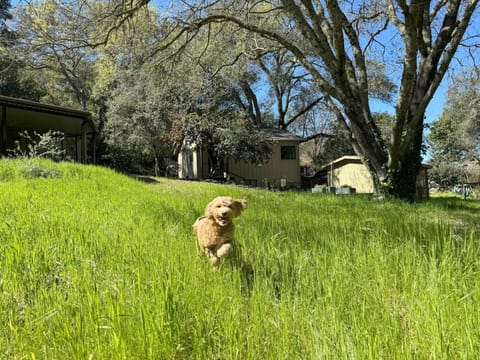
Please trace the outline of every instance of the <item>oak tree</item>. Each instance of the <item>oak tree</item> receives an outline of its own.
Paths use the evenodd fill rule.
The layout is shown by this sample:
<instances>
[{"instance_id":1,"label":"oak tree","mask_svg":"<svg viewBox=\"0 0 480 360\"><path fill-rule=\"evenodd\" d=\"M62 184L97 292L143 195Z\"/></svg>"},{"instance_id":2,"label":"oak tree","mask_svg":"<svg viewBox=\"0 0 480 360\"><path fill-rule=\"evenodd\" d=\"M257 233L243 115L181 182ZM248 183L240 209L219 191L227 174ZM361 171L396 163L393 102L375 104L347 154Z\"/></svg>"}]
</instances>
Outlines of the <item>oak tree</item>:
<instances>
[{"instance_id":1,"label":"oak tree","mask_svg":"<svg viewBox=\"0 0 480 360\"><path fill-rule=\"evenodd\" d=\"M250 2L235 0L211 1L182 1L183 9L171 13L173 18L178 19L178 32L171 32L168 42L189 39L202 27L212 23L228 22L270 41L285 49L308 71L337 120L350 135L354 151L363 158L371 171L378 192L385 193L410 201L414 200L417 176L421 165L425 111L450 65L452 60L463 40L475 40L475 35L465 36L478 6L478 0L441 0L437 1L401 0L342 2L331 0L269 0ZM393 60L402 63L398 78L395 110L390 139L385 142L374 119L371 107L372 89L369 85L368 62L371 58L378 55L379 48L386 54L399 57Z\"/></svg>"}]
</instances>

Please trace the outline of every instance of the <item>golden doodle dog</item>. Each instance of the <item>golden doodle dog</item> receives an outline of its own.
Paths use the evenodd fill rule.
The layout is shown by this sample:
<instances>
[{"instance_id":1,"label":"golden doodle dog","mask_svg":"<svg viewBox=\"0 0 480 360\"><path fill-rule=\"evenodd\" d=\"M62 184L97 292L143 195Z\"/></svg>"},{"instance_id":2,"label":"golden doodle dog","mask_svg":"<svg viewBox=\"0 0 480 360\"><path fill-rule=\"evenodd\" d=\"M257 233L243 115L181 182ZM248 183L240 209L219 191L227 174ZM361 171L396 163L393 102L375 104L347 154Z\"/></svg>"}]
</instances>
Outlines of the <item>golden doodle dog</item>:
<instances>
[{"instance_id":1,"label":"golden doodle dog","mask_svg":"<svg viewBox=\"0 0 480 360\"><path fill-rule=\"evenodd\" d=\"M243 199L234 199L230 197L220 196L211 201L207 206L205 210L204 216L198 218L193 225L193 231L197 234L198 244L203 253L208 257L210 261L214 266L218 265L219 261L231 252L233 239L234 229L233 218L238 217L247 206L247 200Z\"/></svg>"}]
</instances>

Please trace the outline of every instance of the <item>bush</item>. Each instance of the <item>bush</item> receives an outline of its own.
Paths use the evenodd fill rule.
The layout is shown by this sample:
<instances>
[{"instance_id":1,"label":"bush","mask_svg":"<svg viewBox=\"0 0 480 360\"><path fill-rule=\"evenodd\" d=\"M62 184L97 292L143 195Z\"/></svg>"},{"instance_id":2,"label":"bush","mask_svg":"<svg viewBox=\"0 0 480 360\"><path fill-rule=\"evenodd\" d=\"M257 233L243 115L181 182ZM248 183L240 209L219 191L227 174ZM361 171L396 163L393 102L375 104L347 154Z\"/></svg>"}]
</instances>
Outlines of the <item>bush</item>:
<instances>
[{"instance_id":1,"label":"bush","mask_svg":"<svg viewBox=\"0 0 480 360\"><path fill-rule=\"evenodd\" d=\"M6 182L24 179L45 178L59 178L64 174L58 169L58 164L46 159L30 158L20 158L16 159L0 159L0 182Z\"/></svg>"},{"instance_id":2,"label":"bush","mask_svg":"<svg viewBox=\"0 0 480 360\"><path fill-rule=\"evenodd\" d=\"M11 157L48 158L55 161L59 161L63 159L66 151L62 147L62 143L64 139L64 134L58 131L51 131L41 134L34 131L32 135L27 131L19 133L20 137L24 139L26 146L24 149L19 144L16 149L8 150L11 156Z\"/></svg>"},{"instance_id":3,"label":"bush","mask_svg":"<svg viewBox=\"0 0 480 360\"><path fill-rule=\"evenodd\" d=\"M24 178L28 179L37 178L56 178L60 177L60 173L56 170L52 168L46 167L40 164L27 160L19 169L21 174Z\"/></svg>"},{"instance_id":4,"label":"bush","mask_svg":"<svg viewBox=\"0 0 480 360\"><path fill-rule=\"evenodd\" d=\"M429 178L431 183L431 187L438 188L442 191L452 189L456 184L465 182L466 177L464 173L464 169L458 165L450 163L440 163L434 165L429 171Z\"/></svg>"}]
</instances>

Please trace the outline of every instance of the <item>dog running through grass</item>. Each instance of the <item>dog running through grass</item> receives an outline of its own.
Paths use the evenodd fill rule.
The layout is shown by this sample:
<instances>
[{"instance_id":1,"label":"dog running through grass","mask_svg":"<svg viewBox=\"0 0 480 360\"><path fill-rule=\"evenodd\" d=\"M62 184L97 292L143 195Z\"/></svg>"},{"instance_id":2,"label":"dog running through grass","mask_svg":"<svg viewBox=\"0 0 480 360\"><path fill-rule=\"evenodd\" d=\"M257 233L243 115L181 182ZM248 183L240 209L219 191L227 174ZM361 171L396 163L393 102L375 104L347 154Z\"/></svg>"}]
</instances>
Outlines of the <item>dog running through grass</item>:
<instances>
[{"instance_id":1,"label":"dog running through grass","mask_svg":"<svg viewBox=\"0 0 480 360\"><path fill-rule=\"evenodd\" d=\"M197 234L198 244L201 250L207 257L214 266L218 265L220 260L225 257L231 252L234 232L234 228L233 219L241 215L242 211L247 208L247 200L243 199L235 199L225 196L219 196L212 200L207 206L205 210L204 216L198 218L193 225L193 231Z\"/></svg>"}]
</instances>

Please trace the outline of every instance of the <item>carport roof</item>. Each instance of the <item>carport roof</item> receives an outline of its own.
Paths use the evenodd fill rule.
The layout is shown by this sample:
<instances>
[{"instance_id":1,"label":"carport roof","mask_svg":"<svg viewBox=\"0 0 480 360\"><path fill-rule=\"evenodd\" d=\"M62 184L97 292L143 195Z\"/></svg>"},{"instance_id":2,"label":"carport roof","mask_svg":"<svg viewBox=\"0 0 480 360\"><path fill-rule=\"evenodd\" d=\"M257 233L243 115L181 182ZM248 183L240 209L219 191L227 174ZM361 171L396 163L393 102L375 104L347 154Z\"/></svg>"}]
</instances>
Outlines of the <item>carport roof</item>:
<instances>
[{"instance_id":1,"label":"carport roof","mask_svg":"<svg viewBox=\"0 0 480 360\"><path fill-rule=\"evenodd\" d=\"M8 128L18 130L28 130L41 132L51 130L60 131L67 135L82 135L82 126L85 126L84 130L88 133L96 132L96 129L89 112L78 110L52 105L43 104L31 101L3 96L0 96L0 103L2 123Z\"/></svg>"}]
</instances>

